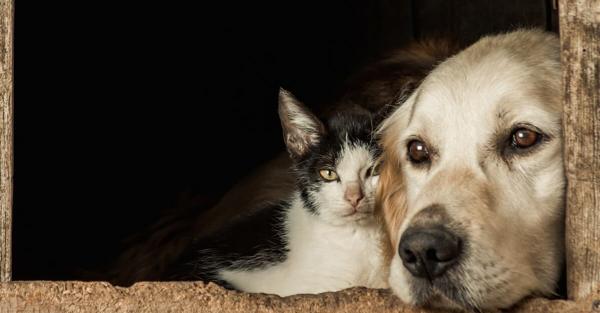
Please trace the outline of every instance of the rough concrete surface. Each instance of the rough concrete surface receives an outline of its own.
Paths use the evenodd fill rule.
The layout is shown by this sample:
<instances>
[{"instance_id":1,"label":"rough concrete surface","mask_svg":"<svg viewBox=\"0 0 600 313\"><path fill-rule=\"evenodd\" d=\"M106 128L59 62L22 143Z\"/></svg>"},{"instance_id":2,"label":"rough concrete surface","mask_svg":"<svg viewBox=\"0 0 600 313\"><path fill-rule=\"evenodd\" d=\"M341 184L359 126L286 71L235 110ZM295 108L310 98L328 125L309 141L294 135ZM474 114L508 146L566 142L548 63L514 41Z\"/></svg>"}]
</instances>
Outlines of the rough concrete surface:
<instances>
[{"instance_id":1,"label":"rough concrete surface","mask_svg":"<svg viewBox=\"0 0 600 313\"><path fill-rule=\"evenodd\" d=\"M354 288L334 293L326 293L318 295L299 295L282 298L275 295L249 294L226 290L214 284L205 284L200 282L178 283L169 282L151 283L138 283L128 288L115 287L106 282L50 282L35 281L31 282L13 282L0 284L0 313L31 312L36 313L131 312L155 312L159 313L178 312L289 312L382 312L407 313L430 312L441 312L410 307L403 304L386 290L379 290L360 288ZM511 312L600 312L600 297L600 292L595 296L579 302L539 299L528 300L514 308ZM598 309L593 309L595 303Z\"/></svg>"}]
</instances>

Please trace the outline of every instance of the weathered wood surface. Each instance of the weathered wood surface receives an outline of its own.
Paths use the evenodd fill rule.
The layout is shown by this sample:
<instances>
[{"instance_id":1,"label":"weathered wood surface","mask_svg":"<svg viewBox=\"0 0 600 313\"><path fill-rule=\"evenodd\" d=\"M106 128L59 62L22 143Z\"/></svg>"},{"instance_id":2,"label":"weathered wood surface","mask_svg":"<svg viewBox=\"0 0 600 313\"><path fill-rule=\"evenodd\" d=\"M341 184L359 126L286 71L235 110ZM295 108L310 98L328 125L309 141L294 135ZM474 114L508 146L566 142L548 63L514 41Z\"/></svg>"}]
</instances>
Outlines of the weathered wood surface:
<instances>
[{"instance_id":1,"label":"weathered wood surface","mask_svg":"<svg viewBox=\"0 0 600 313\"><path fill-rule=\"evenodd\" d=\"M354 288L334 293L325 293L318 295L300 295L281 298L273 295L251 294L228 291L214 284L192 283L139 283L129 288L114 287L104 282L85 283L81 282L12 282L0 284L0 312L54 312L59 313L110 312L120 313L125 312L182 312L278 312L282 313L293 312L332 312L413 313L441 312L411 307L403 304L386 290ZM553 313L600 312L593 309L597 295L577 302L540 299L530 299L505 312Z\"/></svg>"},{"instance_id":2,"label":"weathered wood surface","mask_svg":"<svg viewBox=\"0 0 600 313\"><path fill-rule=\"evenodd\" d=\"M13 34L14 0L0 0L0 281L5 282L11 280L11 270L12 198L13 188L12 184L13 170Z\"/></svg>"},{"instance_id":3,"label":"weathered wood surface","mask_svg":"<svg viewBox=\"0 0 600 313\"><path fill-rule=\"evenodd\" d=\"M600 0L582 0L576 1L560 0L559 11L563 74L564 108L565 164L568 183L566 205L566 243L567 265L567 286L570 299L580 299L600 289Z\"/></svg>"}]
</instances>

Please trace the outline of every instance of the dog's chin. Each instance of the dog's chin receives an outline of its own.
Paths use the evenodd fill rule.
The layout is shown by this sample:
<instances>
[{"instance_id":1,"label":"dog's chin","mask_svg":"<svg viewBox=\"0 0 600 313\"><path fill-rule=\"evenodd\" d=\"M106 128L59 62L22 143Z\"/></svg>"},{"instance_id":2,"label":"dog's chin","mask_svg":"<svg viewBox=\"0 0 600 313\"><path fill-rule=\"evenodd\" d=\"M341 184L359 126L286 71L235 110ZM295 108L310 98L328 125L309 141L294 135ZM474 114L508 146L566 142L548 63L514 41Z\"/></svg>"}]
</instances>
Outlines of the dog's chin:
<instances>
[{"instance_id":1,"label":"dog's chin","mask_svg":"<svg viewBox=\"0 0 600 313\"><path fill-rule=\"evenodd\" d=\"M489 297L479 299L475 299L467 290L468 280L452 280L445 277L431 281L410 276L408 279L393 281L391 277L389 283L396 295L400 297L403 302L420 307L435 309L454 310L472 312L482 312L495 311L509 307L511 302L505 303L505 300L501 300L501 295L495 294L488 294Z\"/></svg>"},{"instance_id":2,"label":"dog's chin","mask_svg":"<svg viewBox=\"0 0 600 313\"><path fill-rule=\"evenodd\" d=\"M426 280L416 279L411 278L408 282L404 283L399 282L393 283L390 280L390 284L395 292L404 302L415 306L428 308L441 309L468 310L474 308L474 305L460 301L466 297L458 292L449 292L448 288L443 287L439 288L439 282L430 282Z\"/></svg>"},{"instance_id":3,"label":"dog's chin","mask_svg":"<svg viewBox=\"0 0 600 313\"><path fill-rule=\"evenodd\" d=\"M408 285L411 285L411 298L408 302L416 306L435 309L462 310L472 311L476 310L477 306L466 301L467 296L460 291L460 285L452 285L452 287L446 282L442 283L438 281L429 282L428 280L414 280Z\"/></svg>"},{"instance_id":4,"label":"dog's chin","mask_svg":"<svg viewBox=\"0 0 600 313\"><path fill-rule=\"evenodd\" d=\"M396 267L391 272L389 283L394 292L403 302L420 307L439 309L457 310L478 311L481 309L478 303L474 303L467 292L463 281L450 279L446 276L429 280L425 278L418 278L411 276L406 270ZM400 263L396 265L402 266L402 263L396 258L392 263Z\"/></svg>"}]
</instances>

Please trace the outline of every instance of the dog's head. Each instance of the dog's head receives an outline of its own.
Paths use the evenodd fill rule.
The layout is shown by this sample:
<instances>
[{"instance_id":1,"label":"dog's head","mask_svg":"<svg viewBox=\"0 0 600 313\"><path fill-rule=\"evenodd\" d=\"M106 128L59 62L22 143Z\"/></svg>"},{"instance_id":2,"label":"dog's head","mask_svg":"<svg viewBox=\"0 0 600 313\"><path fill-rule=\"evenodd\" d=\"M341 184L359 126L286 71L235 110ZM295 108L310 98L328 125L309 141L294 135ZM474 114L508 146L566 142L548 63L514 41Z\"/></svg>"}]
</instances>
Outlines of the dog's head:
<instances>
[{"instance_id":1,"label":"dog's head","mask_svg":"<svg viewBox=\"0 0 600 313\"><path fill-rule=\"evenodd\" d=\"M475 310L508 307L528 294L552 294L559 276L563 257L563 204L565 182L562 159L559 44L556 36L536 30L522 30L506 34L486 37L438 66L404 104L385 121L380 129L385 153L379 191L380 207L385 218L394 253L391 260L390 285L401 299L411 304L449 307L454 306Z\"/></svg>"}]
</instances>

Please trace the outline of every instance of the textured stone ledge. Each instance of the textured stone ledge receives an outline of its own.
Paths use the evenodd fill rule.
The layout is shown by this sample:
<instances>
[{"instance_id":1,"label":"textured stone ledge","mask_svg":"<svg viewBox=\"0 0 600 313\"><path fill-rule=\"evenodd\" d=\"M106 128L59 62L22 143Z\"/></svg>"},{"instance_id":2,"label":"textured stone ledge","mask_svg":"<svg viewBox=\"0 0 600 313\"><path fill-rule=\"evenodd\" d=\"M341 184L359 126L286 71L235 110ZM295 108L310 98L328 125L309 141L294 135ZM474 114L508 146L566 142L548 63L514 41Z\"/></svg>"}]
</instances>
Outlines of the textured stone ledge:
<instances>
[{"instance_id":1,"label":"textured stone ledge","mask_svg":"<svg viewBox=\"0 0 600 313\"><path fill-rule=\"evenodd\" d=\"M140 283L128 288L116 287L104 282L52 282L34 281L4 283L0 284L0 313L29 312L33 313L108 312L155 312L159 313L176 312L284 312L375 312L414 313L441 312L410 307L403 304L386 290L376 290L361 288L354 288L334 293L326 293L318 295L300 295L283 298L271 295L250 294L228 291L214 284L161 282L157 283ZM544 299L531 299L514 308L511 312L600 312L600 300L597 309L593 309L594 299L600 299L600 294L580 302L560 301L552 301Z\"/></svg>"}]
</instances>

